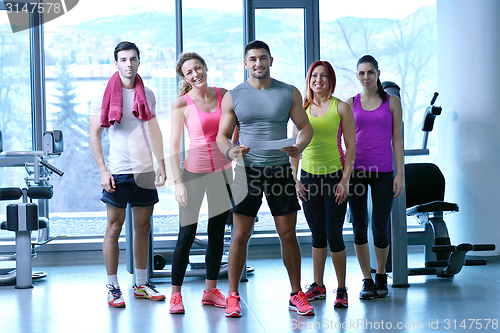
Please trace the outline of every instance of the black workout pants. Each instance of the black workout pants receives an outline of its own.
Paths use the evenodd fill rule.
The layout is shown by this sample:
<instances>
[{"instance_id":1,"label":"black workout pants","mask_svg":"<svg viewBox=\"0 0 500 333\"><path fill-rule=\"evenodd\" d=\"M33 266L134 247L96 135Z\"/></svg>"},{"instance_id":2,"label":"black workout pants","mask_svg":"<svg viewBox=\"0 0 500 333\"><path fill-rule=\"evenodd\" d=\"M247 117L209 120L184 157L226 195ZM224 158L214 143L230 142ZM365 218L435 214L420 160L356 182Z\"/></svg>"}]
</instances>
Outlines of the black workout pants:
<instances>
[{"instance_id":1,"label":"black workout pants","mask_svg":"<svg viewBox=\"0 0 500 333\"><path fill-rule=\"evenodd\" d=\"M208 243L205 257L206 271L206 279L217 281L223 252L223 241L225 226L229 216L230 202L230 195L228 190L232 180L232 169L226 170L210 173L192 173L186 170L182 171L182 178L187 190L188 204L186 208L179 206L179 214L180 228L177 242L174 250L172 268L172 285L181 286L184 278L188 263L190 250L195 238L196 234L199 212L205 193L207 196L209 215L207 232L208 234Z\"/></svg>"},{"instance_id":2,"label":"black workout pants","mask_svg":"<svg viewBox=\"0 0 500 333\"><path fill-rule=\"evenodd\" d=\"M393 197L393 172L373 172L353 170L353 175L351 181L351 194L349 198L349 205L353 221L354 242L357 245L367 244L368 214L367 202L368 196L368 186L371 190L372 204L372 228L374 241L374 245L379 248L385 248L389 245L390 235L389 231L390 215L392 207Z\"/></svg>"},{"instance_id":3,"label":"black workout pants","mask_svg":"<svg viewBox=\"0 0 500 333\"><path fill-rule=\"evenodd\" d=\"M317 175L308 173L302 170L300 180L308 190L307 197L307 201L302 203L305 216L312 235L312 246L315 248L326 248L328 243L331 252L342 252L345 248L342 233L343 226L347 205L347 200L340 205L335 202L335 190L343 175L341 170L330 174L322 175Z\"/></svg>"}]
</instances>

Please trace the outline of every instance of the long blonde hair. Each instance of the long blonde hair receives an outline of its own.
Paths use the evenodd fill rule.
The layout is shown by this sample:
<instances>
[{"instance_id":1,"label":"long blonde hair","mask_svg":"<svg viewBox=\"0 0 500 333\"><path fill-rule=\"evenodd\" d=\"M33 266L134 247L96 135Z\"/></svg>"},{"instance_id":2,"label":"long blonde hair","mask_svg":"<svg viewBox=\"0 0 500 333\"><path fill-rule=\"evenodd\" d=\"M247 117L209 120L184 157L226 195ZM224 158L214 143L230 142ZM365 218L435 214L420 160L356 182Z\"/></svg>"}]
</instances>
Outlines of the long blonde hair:
<instances>
[{"instance_id":1,"label":"long blonde hair","mask_svg":"<svg viewBox=\"0 0 500 333\"><path fill-rule=\"evenodd\" d=\"M176 73L184 80L180 83L179 88L179 97L183 96L187 93L192 89L191 85L186 81L184 79L184 75L182 71L182 67L184 63L190 60L199 60L201 64L202 64L206 71L208 71L208 68L205 61L204 60L198 53L194 52L185 52L180 55L177 61L176 66Z\"/></svg>"}]
</instances>

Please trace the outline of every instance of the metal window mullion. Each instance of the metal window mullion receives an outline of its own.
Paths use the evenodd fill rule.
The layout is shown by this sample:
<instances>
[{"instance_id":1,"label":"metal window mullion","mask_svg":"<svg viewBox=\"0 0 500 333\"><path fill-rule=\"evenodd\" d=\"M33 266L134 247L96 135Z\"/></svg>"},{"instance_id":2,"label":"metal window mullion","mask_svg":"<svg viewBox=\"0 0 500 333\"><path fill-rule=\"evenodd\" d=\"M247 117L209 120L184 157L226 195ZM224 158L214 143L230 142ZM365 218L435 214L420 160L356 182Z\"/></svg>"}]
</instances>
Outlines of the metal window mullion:
<instances>
[{"instance_id":1,"label":"metal window mullion","mask_svg":"<svg viewBox=\"0 0 500 333\"><path fill-rule=\"evenodd\" d=\"M32 135L32 150L42 150L42 139L46 126L46 114L45 91L44 49L43 30L43 14L29 13L30 26L29 33L30 57L30 70L31 92Z\"/></svg>"}]
</instances>

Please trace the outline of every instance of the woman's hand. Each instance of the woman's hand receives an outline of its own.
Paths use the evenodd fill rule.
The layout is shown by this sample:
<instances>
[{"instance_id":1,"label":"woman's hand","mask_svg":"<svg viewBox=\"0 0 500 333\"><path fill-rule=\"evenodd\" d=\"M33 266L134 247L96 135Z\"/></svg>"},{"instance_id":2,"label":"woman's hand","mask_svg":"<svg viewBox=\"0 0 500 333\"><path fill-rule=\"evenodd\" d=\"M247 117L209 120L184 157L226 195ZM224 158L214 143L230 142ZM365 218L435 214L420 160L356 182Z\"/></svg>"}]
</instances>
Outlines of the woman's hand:
<instances>
[{"instance_id":1,"label":"woman's hand","mask_svg":"<svg viewBox=\"0 0 500 333\"><path fill-rule=\"evenodd\" d=\"M185 186L182 182L175 184L175 198L178 203L183 207L186 208L188 204L188 202L187 191Z\"/></svg>"},{"instance_id":2,"label":"woman's hand","mask_svg":"<svg viewBox=\"0 0 500 333\"><path fill-rule=\"evenodd\" d=\"M309 190L297 179L295 179L295 186L297 197L303 202L307 201L307 192L309 192Z\"/></svg>"},{"instance_id":3,"label":"woman's hand","mask_svg":"<svg viewBox=\"0 0 500 333\"><path fill-rule=\"evenodd\" d=\"M399 196L402 194L404 186L404 179L403 174L398 173L395 178L393 182L393 190L394 194L393 196L394 198Z\"/></svg>"},{"instance_id":4,"label":"woman's hand","mask_svg":"<svg viewBox=\"0 0 500 333\"><path fill-rule=\"evenodd\" d=\"M335 192L335 202L340 205L341 204L347 199L349 192L349 179L343 177L339 183L337 185Z\"/></svg>"}]
</instances>

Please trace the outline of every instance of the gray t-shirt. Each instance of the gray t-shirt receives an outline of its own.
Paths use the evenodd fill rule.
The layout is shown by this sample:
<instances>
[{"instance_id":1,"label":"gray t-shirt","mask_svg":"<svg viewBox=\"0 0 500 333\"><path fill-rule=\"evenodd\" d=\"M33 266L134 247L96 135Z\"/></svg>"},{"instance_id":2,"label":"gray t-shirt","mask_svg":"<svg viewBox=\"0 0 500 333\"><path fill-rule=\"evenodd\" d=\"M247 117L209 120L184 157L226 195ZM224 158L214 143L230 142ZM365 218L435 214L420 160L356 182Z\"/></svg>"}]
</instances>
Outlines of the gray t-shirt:
<instances>
[{"instance_id":1,"label":"gray t-shirt","mask_svg":"<svg viewBox=\"0 0 500 333\"><path fill-rule=\"evenodd\" d=\"M287 139L287 126L289 118L289 112L292 106L293 86L274 79L272 79L272 84L268 89L264 90L257 89L253 87L246 81L234 88L230 92L233 103L233 108L236 115L239 126L239 141L241 145L251 141L269 141ZM254 166L259 167L283 165L289 163L289 156L285 153L279 150L264 150L250 149L249 153L245 156L244 160L245 166Z\"/></svg>"}]
</instances>

